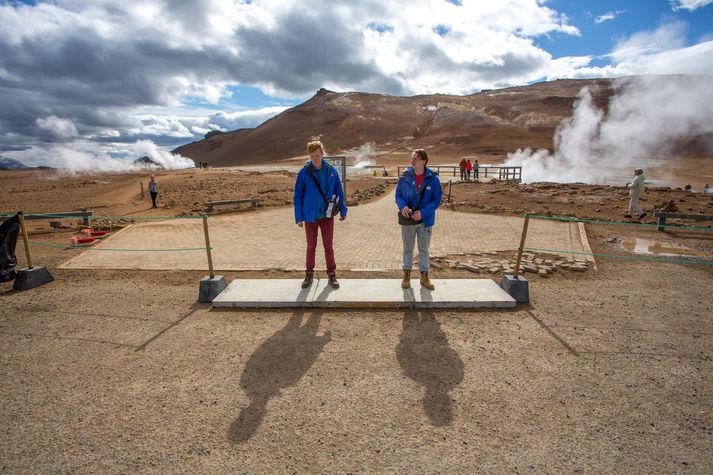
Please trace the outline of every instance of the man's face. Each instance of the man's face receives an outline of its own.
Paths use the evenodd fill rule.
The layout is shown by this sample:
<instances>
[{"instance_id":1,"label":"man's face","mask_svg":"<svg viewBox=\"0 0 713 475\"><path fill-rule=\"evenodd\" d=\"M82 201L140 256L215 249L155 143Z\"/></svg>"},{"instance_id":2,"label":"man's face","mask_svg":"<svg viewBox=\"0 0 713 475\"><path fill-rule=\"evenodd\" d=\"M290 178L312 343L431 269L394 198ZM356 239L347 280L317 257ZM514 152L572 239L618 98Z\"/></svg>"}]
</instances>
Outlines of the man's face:
<instances>
[{"instance_id":1,"label":"man's face","mask_svg":"<svg viewBox=\"0 0 713 475\"><path fill-rule=\"evenodd\" d=\"M309 152L309 156L311 161L314 163L319 163L323 157L323 153L321 149L317 148L316 150Z\"/></svg>"}]
</instances>

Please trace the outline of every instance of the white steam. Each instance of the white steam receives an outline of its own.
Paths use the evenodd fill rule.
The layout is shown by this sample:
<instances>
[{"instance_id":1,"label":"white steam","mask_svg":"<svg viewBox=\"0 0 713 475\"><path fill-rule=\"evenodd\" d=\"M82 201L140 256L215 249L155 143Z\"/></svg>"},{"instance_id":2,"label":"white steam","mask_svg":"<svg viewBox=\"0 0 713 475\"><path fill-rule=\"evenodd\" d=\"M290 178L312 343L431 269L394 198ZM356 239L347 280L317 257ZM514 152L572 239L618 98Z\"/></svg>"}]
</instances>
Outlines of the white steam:
<instances>
[{"instance_id":1,"label":"white steam","mask_svg":"<svg viewBox=\"0 0 713 475\"><path fill-rule=\"evenodd\" d=\"M375 161L372 157L377 154L374 143L367 143L355 149L348 151L349 155L354 156L354 163L353 167L356 169L365 168L363 167L374 165Z\"/></svg>"},{"instance_id":2,"label":"white steam","mask_svg":"<svg viewBox=\"0 0 713 475\"><path fill-rule=\"evenodd\" d=\"M181 169L194 167L195 163L191 159L159 149L151 140L139 140L133 144L123 145L121 149L105 149L96 142L80 140L74 142L39 146L34 146L26 150L15 152L7 152L6 155L17 160L29 166L37 166L41 165L60 169L71 173L120 172L146 169L146 165L134 161L146 155L161 167L165 169Z\"/></svg>"},{"instance_id":3,"label":"white steam","mask_svg":"<svg viewBox=\"0 0 713 475\"><path fill-rule=\"evenodd\" d=\"M522 166L523 182L544 181L605 183L607 178L629 176L634 168L646 168L660 163L655 159L668 158L670 168L677 166L671 155L677 145L693 138L704 141L713 151L713 90L710 77L690 76L645 76L616 80L607 115L594 105L589 88L583 88L579 93L572 116L562 121L554 135L554 155L545 149L538 150L520 149L508 155L505 166Z\"/></svg>"}]
</instances>

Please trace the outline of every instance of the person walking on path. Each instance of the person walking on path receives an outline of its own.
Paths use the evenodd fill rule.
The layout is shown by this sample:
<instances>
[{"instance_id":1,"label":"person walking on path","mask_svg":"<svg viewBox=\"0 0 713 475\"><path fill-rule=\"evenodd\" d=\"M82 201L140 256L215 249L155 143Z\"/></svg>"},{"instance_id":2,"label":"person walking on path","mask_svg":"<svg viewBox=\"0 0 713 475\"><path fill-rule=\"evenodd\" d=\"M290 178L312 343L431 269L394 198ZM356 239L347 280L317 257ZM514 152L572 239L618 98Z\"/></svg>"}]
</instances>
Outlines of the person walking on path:
<instances>
[{"instance_id":1,"label":"person walking on path","mask_svg":"<svg viewBox=\"0 0 713 475\"><path fill-rule=\"evenodd\" d=\"M638 215L639 220L644 218L647 214L639 207L639 201L644 191L645 181L645 177L642 169L635 169L634 173L635 177L632 183L627 184L627 188L629 189L629 193L630 199L628 211L625 217L630 218L635 215Z\"/></svg>"},{"instance_id":2,"label":"person walking on path","mask_svg":"<svg viewBox=\"0 0 713 475\"><path fill-rule=\"evenodd\" d=\"M150 180L148 184L148 187L152 202L152 208L157 208L156 200L158 195L158 185L155 178L155 175L151 175Z\"/></svg>"},{"instance_id":3,"label":"person walking on path","mask_svg":"<svg viewBox=\"0 0 713 475\"><path fill-rule=\"evenodd\" d=\"M473 166L470 160L467 160L466 169L466 180L469 181L471 177L471 173L473 169Z\"/></svg>"},{"instance_id":4,"label":"person walking on path","mask_svg":"<svg viewBox=\"0 0 713 475\"><path fill-rule=\"evenodd\" d=\"M474 176L475 181L478 181L479 177L479 163L477 159L476 159L473 164Z\"/></svg>"},{"instance_id":5,"label":"person walking on path","mask_svg":"<svg viewBox=\"0 0 713 475\"><path fill-rule=\"evenodd\" d=\"M465 180L466 171L467 163L465 159L464 158L460 161L459 165L460 171L460 180L463 181Z\"/></svg>"},{"instance_id":6,"label":"person walking on path","mask_svg":"<svg viewBox=\"0 0 713 475\"><path fill-rule=\"evenodd\" d=\"M421 285L432 291L436 288L429 279L430 256L429 252L432 230L435 220L435 213L441 202L442 188L438 176L426 167L429 159L427 153L423 148L412 151L411 160L412 166L405 171L398 181L395 196L396 202L399 209L403 248L403 280L401 286L404 290L410 287L410 276L413 264L414 241L418 240L418 245L420 280Z\"/></svg>"},{"instance_id":7,"label":"person walking on path","mask_svg":"<svg viewBox=\"0 0 713 475\"><path fill-rule=\"evenodd\" d=\"M318 232L321 234L325 255L329 283L332 288L340 288L336 275L336 264L333 246L334 216L340 214L340 221L346 220L347 210L340 178L335 168L323 160L324 151L323 144L316 140L308 143L307 148L310 159L298 174L296 181L293 200L295 221L298 226L305 228L307 244L305 272L305 278L302 284L302 288L310 287L313 281Z\"/></svg>"}]
</instances>

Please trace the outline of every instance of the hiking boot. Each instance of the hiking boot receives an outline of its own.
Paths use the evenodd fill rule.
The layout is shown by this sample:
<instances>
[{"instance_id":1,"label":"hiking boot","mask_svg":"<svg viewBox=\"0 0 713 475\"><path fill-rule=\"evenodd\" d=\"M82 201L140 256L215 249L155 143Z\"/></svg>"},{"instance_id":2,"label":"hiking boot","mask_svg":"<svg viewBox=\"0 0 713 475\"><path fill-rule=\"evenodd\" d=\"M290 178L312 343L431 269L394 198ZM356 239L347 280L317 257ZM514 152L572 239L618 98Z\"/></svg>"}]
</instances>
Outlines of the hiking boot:
<instances>
[{"instance_id":1,"label":"hiking boot","mask_svg":"<svg viewBox=\"0 0 713 475\"><path fill-rule=\"evenodd\" d=\"M436 288L435 287L430 280L427 271L423 272L421 272L420 282L423 287L425 287L430 290L434 290Z\"/></svg>"},{"instance_id":2,"label":"hiking boot","mask_svg":"<svg viewBox=\"0 0 713 475\"><path fill-rule=\"evenodd\" d=\"M313 272L311 271L306 271L306 275L301 285L302 288L306 288L310 287L313 281Z\"/></svg>"},{"instance_id":3,"label":"hiking boot","mask_svg":"<svg viewBox=\"0 0 713 475\"><path fill-rule=\"evenodd\" d=\"M338 289L339 287L340 286L335 273L329 273L328 276L328 281L330 286L335 289Z\"/></svg>"},{"instance_id":4,"label":"hiking boot","mask_svg":"<svg viewBox=\"0 0 713 475\"><path fill-rule=\"evenodd\" d=\"M639 221L640 220L647 216L647 214L648 213L645 212L641 213L638 217Z\"/></svg>"},{"instance_id":5,"label":"hiking boot","mask_svg":"<svg viewBox=\"0 0 713 475\"><path fill-rule=\"evenodd\" d=\"M410 278L411 270L409 269L404 269L403 272L403 279L401 285L401 289L406 289L410 288Z\"/></svg>"}]
</instances>

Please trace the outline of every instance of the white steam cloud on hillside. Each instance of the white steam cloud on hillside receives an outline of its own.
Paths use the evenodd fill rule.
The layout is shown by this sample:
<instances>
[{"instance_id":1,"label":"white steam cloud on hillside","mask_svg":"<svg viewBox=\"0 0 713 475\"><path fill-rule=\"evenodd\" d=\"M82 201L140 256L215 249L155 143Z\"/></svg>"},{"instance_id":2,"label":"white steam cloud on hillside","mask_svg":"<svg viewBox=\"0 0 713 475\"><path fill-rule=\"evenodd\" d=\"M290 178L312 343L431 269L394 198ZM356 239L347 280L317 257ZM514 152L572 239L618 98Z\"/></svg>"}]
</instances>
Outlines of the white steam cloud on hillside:
<instances>
[{"instance_id":1,"label":"white steam cloud on hillside","mask_svg":"<svg viewBox=\"0 0 713 475\"><path fill-rule=\"evenodd\" d=\"M645 76L618 80L614 84L615 90L610 100L608 114L593 104L591 91L587 88L582 89L575 104L572 116L562 121L555 133L553 154L546 150L520 149L508 155L505 166L522 166L523 182L541 181L606 183L607 178L629 176L634 168L646 168L654 163L654 159L669 156L678 143L692 137L705 138L705 134L713 134L713 90L710 77L694 76ZM707 135L707 146L713 153L712 135ZM676 167L675 159L671 158L670 167Z\"/></svg>"}]
</instances>

